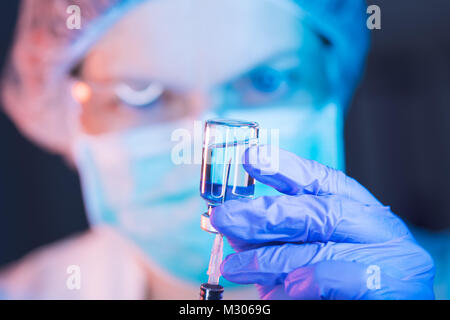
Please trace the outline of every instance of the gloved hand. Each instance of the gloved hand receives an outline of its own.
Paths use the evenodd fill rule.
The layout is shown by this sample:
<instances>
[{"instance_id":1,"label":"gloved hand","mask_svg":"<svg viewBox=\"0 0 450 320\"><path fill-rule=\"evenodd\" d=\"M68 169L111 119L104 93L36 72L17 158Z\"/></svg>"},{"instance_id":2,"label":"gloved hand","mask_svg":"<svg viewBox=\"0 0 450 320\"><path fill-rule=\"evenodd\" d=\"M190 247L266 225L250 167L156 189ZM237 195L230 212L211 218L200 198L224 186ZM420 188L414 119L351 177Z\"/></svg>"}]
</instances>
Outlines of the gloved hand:
<instances>
[{"instance_id":1,"label":"gloved hand","mask_svg":"<svg viewBox=\"0 0 450 320\"><path fill-rule=\"evenodd\" d=\"M211 213L211 224L226 237L237 253L229 255L221 265L222 276L233 282L243 284L257 284L262 299L433 299L434 264L430 255L418 245L404 223L357 182L343 173L310 160L306 160L286 151L279 150L279 168L274 175L263 175L272 160L266 156L268 147L261 146L248 149L244 156L244 168L255 179L276 189L285 195L227 201Z\"/></svg>"}]
</instances>

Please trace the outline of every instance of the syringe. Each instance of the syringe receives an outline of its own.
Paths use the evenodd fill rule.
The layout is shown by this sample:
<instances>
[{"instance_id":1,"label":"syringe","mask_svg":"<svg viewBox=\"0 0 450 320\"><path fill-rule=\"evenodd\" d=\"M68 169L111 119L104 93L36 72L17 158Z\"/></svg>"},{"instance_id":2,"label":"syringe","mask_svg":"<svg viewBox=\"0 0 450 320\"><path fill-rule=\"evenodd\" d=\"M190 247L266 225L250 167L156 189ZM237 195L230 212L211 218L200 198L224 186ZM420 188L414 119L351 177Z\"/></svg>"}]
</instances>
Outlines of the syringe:
<instances>
[{"instance_id":1,"label":"syringe","mask_svg":"<svg viewBox=\"0 0 450 320\"><path fill-rule=\"evenodd\" d=\"M209 277L208 282L209 284L218 285L221 274L220 270L220 266L222 262L223 256L223 235L217 234L215 238L211 254L208 271L207 273Z\"/></svg>"},{"instance_id":2,"label":"syringe","mask_svg":"<svg viewBox=\"0 0 450 320\"><path fill-rule=\"evenodd\" d=\"M223 258L223 234L217 233L215 237L211 253L209 265L207 273L209 277L208 278L208 282L201 285L200 290L200 300L221 300L224 289L220 284L219 286L219 280L221 275L220 268ZM226 173L223 194L222 203L226 200L231 164L232 159L230 159L225 170Z\"/></svg>"},{"instance_id":3,"label":"syringe","mask_svg":"<svg viewBox=\"0 0 450 320\"><path fill-rule=\"evenodd\" d=\"M245 150L249 147L258 143L258 137L259 127L257 123L237 120L214 119L207 121L205 125L200 188L200 194L207 201L208 211L201 216L201 228L206 231L215 234L214 243L211 252L208 270L208 282L200 285L200 300L221 300L224 289L219 283L221 275L220 268L223 258L223 249L224 241L223 236L210 224L210 217L216 207L221 205L226 201L253 197L255 182L244 169L241 162Z\"/></svg>"},{"instance_id":4,"label":"syringe","mask_svg":"<svg viewBox=\"0 0 450 320\"><path fill-rule=\"evenodd\" d=\"M208 282L201 285L200 290L200 300L222 300L224 289L219 283L220 275L221 277L220 267L223 257L223 236L218 233L215 238L211 254L209 266L207 274L208 274Z\"/></svg>"}]
</instances>

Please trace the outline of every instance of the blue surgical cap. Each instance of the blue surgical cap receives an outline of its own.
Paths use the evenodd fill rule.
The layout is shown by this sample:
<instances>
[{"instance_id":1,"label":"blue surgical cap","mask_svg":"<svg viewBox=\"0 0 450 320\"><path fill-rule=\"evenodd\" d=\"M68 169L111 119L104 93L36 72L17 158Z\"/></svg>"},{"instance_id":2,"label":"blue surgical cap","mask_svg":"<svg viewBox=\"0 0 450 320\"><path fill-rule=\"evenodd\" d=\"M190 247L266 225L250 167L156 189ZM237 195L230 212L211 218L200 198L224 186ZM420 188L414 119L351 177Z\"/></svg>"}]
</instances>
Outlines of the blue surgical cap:
<instances>
[{"instance_id":1,"label":"blue surgical cap","mask_svg":"<svg viewBox=\"0 0 450 320\"><path fill-rule=\"evenodd\" d=\"M322 37L328 45L328 68L333 90L333 98L341 106L347 105L360 79L369 47L369 31L366 25L366 4L364 0L288 0L298 5L302 13L302 19ZM109 0L116 4L106 11L102 18L93 23L91 31L86 33L87 37L83 38L85 43L81 42L71 49L73 53L83 52L88 44L101 35L102 31L119 18L122 14L135 5L149 0Z\"/></svg>"},{"instance_id":2,"label":"blue surgical cap","mask_svg":"<svg viewBox=\"0 0 450 320\"><path fill-rule=\"evenodd\" d=\"M367 7L364 0L294 0L300 7L304 15L305 22L307 23L321 35L329 45L329 68L334 97L341 106L347 106L361 77L369 47L370 40L369 31L366 25L367 14L366 16Z\"/></svg>"},{"instance_id":3,"label":"blue surgical cap","mask_svg":"<svg viewBox=\"0 0 450 320\"><path fill-rule=\"evenodd\" d=\"M2 91L5 111L10 115L22 132L39 144L60 153L65 153L70 144L68 140L70 134L63 120L68 108L61 108L62 104L70 105L66 96L70 72L83 58L104 33L128 11L141 3L152 0L51 0L42 1L23 0L14 44L9 63L4 74ZM347 105L361 76L369 44L369 32L366 26L366 9L364 0L273 0L282 3L289 3L301 12L301 18L327 42L328 68L333 91L333 100L342 107ZM72 30L66 27L67 6L79 5L83 16L81 30Z\"/></svg>"}]
</instances>

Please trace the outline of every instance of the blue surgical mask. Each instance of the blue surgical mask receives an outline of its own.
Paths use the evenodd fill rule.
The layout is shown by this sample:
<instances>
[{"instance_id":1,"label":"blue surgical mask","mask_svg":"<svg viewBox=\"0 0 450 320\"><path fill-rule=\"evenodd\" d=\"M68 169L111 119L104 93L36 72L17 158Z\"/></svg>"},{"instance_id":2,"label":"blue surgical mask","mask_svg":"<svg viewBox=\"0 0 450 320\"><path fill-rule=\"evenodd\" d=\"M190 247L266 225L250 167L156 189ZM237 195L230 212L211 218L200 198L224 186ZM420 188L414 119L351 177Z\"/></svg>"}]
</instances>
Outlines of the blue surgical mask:
<instances>
[{"instance_id":1,"label":"blue surgical mask","mask_svg":"<svg viewBox=\"0 0 450 320\"><path fill-rule=\"evenodd\" d=\"M74 152L81 180L84 198L89 220L92 226L103 224L111 225L137 244L147 255L152 260L176 277L199 284L205 281L211 247L213 242L213 236L200 229L200 216L207 208L199 193L200 164L175 164L172 160L172 149L177 143L171 140L172 133L178 128L192 128L192 121L181 121L144 128L138 128L122 132L97 136L80 135L75 143Z\"/></svg>"},{"instance_id":2,"label":"blue surgical mask","mask_svg":"<svg viewBox=\"0 0 450 320\"><path fill-rule=\"evenodd\" d=\"M107 224L111 225L137 244L146 253L148 257L174 276L197 284L206 281L206 276L213 236L200 229L200 215L206 210L206 204L199 194L200 164L175 164L172 158L172 152L179 143L170 139L175 129L185 128L201 141L201 136L194 134L192 121L181 121L97 136L79 135L74 146L74 152L81 180L87 213L92 225ZM262 128L280 129L280 147L293 152L306 158L313 159L337 168L342 167L341 159L342 155L342 115L339 108L331 103L319 109L311 107L283 106L260 109L244 109L227 112L219 116L257 121ZM274 194L274 190L259 183L256 189L256 195ZM224 254L232 253L231 247L225 243ZM192 152L202 152L194 147Z\"/></svg>"}]
</instances>

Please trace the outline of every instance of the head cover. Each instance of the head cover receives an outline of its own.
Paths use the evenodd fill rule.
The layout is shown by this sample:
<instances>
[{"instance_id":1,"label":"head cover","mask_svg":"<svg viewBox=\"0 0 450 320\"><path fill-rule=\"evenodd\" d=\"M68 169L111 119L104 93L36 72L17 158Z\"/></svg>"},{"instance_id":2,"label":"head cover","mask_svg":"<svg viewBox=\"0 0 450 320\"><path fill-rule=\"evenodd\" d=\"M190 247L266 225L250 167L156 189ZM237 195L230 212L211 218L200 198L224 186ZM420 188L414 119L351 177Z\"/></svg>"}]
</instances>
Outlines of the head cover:
<instances>
[{"instance_id":1,"label":"head cover","mask_svg":"<svg viewBox=\"0 0 450 320\"><path fill-rule=\"evenodd\" d=\"M67 122L70 106L75 104L69 92L70 88L69 75L70 71L107 30L130 9L147 0L44 0L40 1L24 0L22 6L16 37L9 64L6 69L3 84L3 96L5 109L21 130L34 141L54 151L65 153L69 152L71 138L70 127ZM329 69L337 104L346 105L359 78L368 46L368 31L365 25L365 8L363 0L325 0L321 1L299 0L286 0L285 2L297 4L303 13L303 17L329 44ZM67 8L72 5L79 5L82 16L82 25L80 30L71 30L65 25L68 18Z\"/></svg>"},{"instance_id":2,"label":"head cover","mask_svg":"<svg viewBox=\"0 0 450 320\"><path fill-rule=\"evenodd\" d=\"M39 1L29 0L23 0L16 30L15 42L10 56L10 60L4 71L2 86L3 103L5 110L23 133L37 143L53 151L65 154L70 153L71 132L68 125L70 108L76 104L70 93L70 72L80 61L105 32L131 8L146 0L43 0ZM74 5L79 6L81 15L81 29L71 29L67 27L67 21L70 16L68 8Z\"/></svg>"},{"instance_id":3,"label":"head cover","mask_svg":"<svg viewBox=\"0 0 450 320\"><path fill-rule=\"evenodd\" d=\"M346 106L349 102L356 86L360 79L370 43L369 31L366 25L366 4L364 0L323 0L319 1L303 0L293 0L299 5L304 16L305 22L309 23L329 44L330 51L328 58L329 62L328 67L330 72L329 76L331 81L336 103L342 106Z\"/></svg>"}]
</instances>

